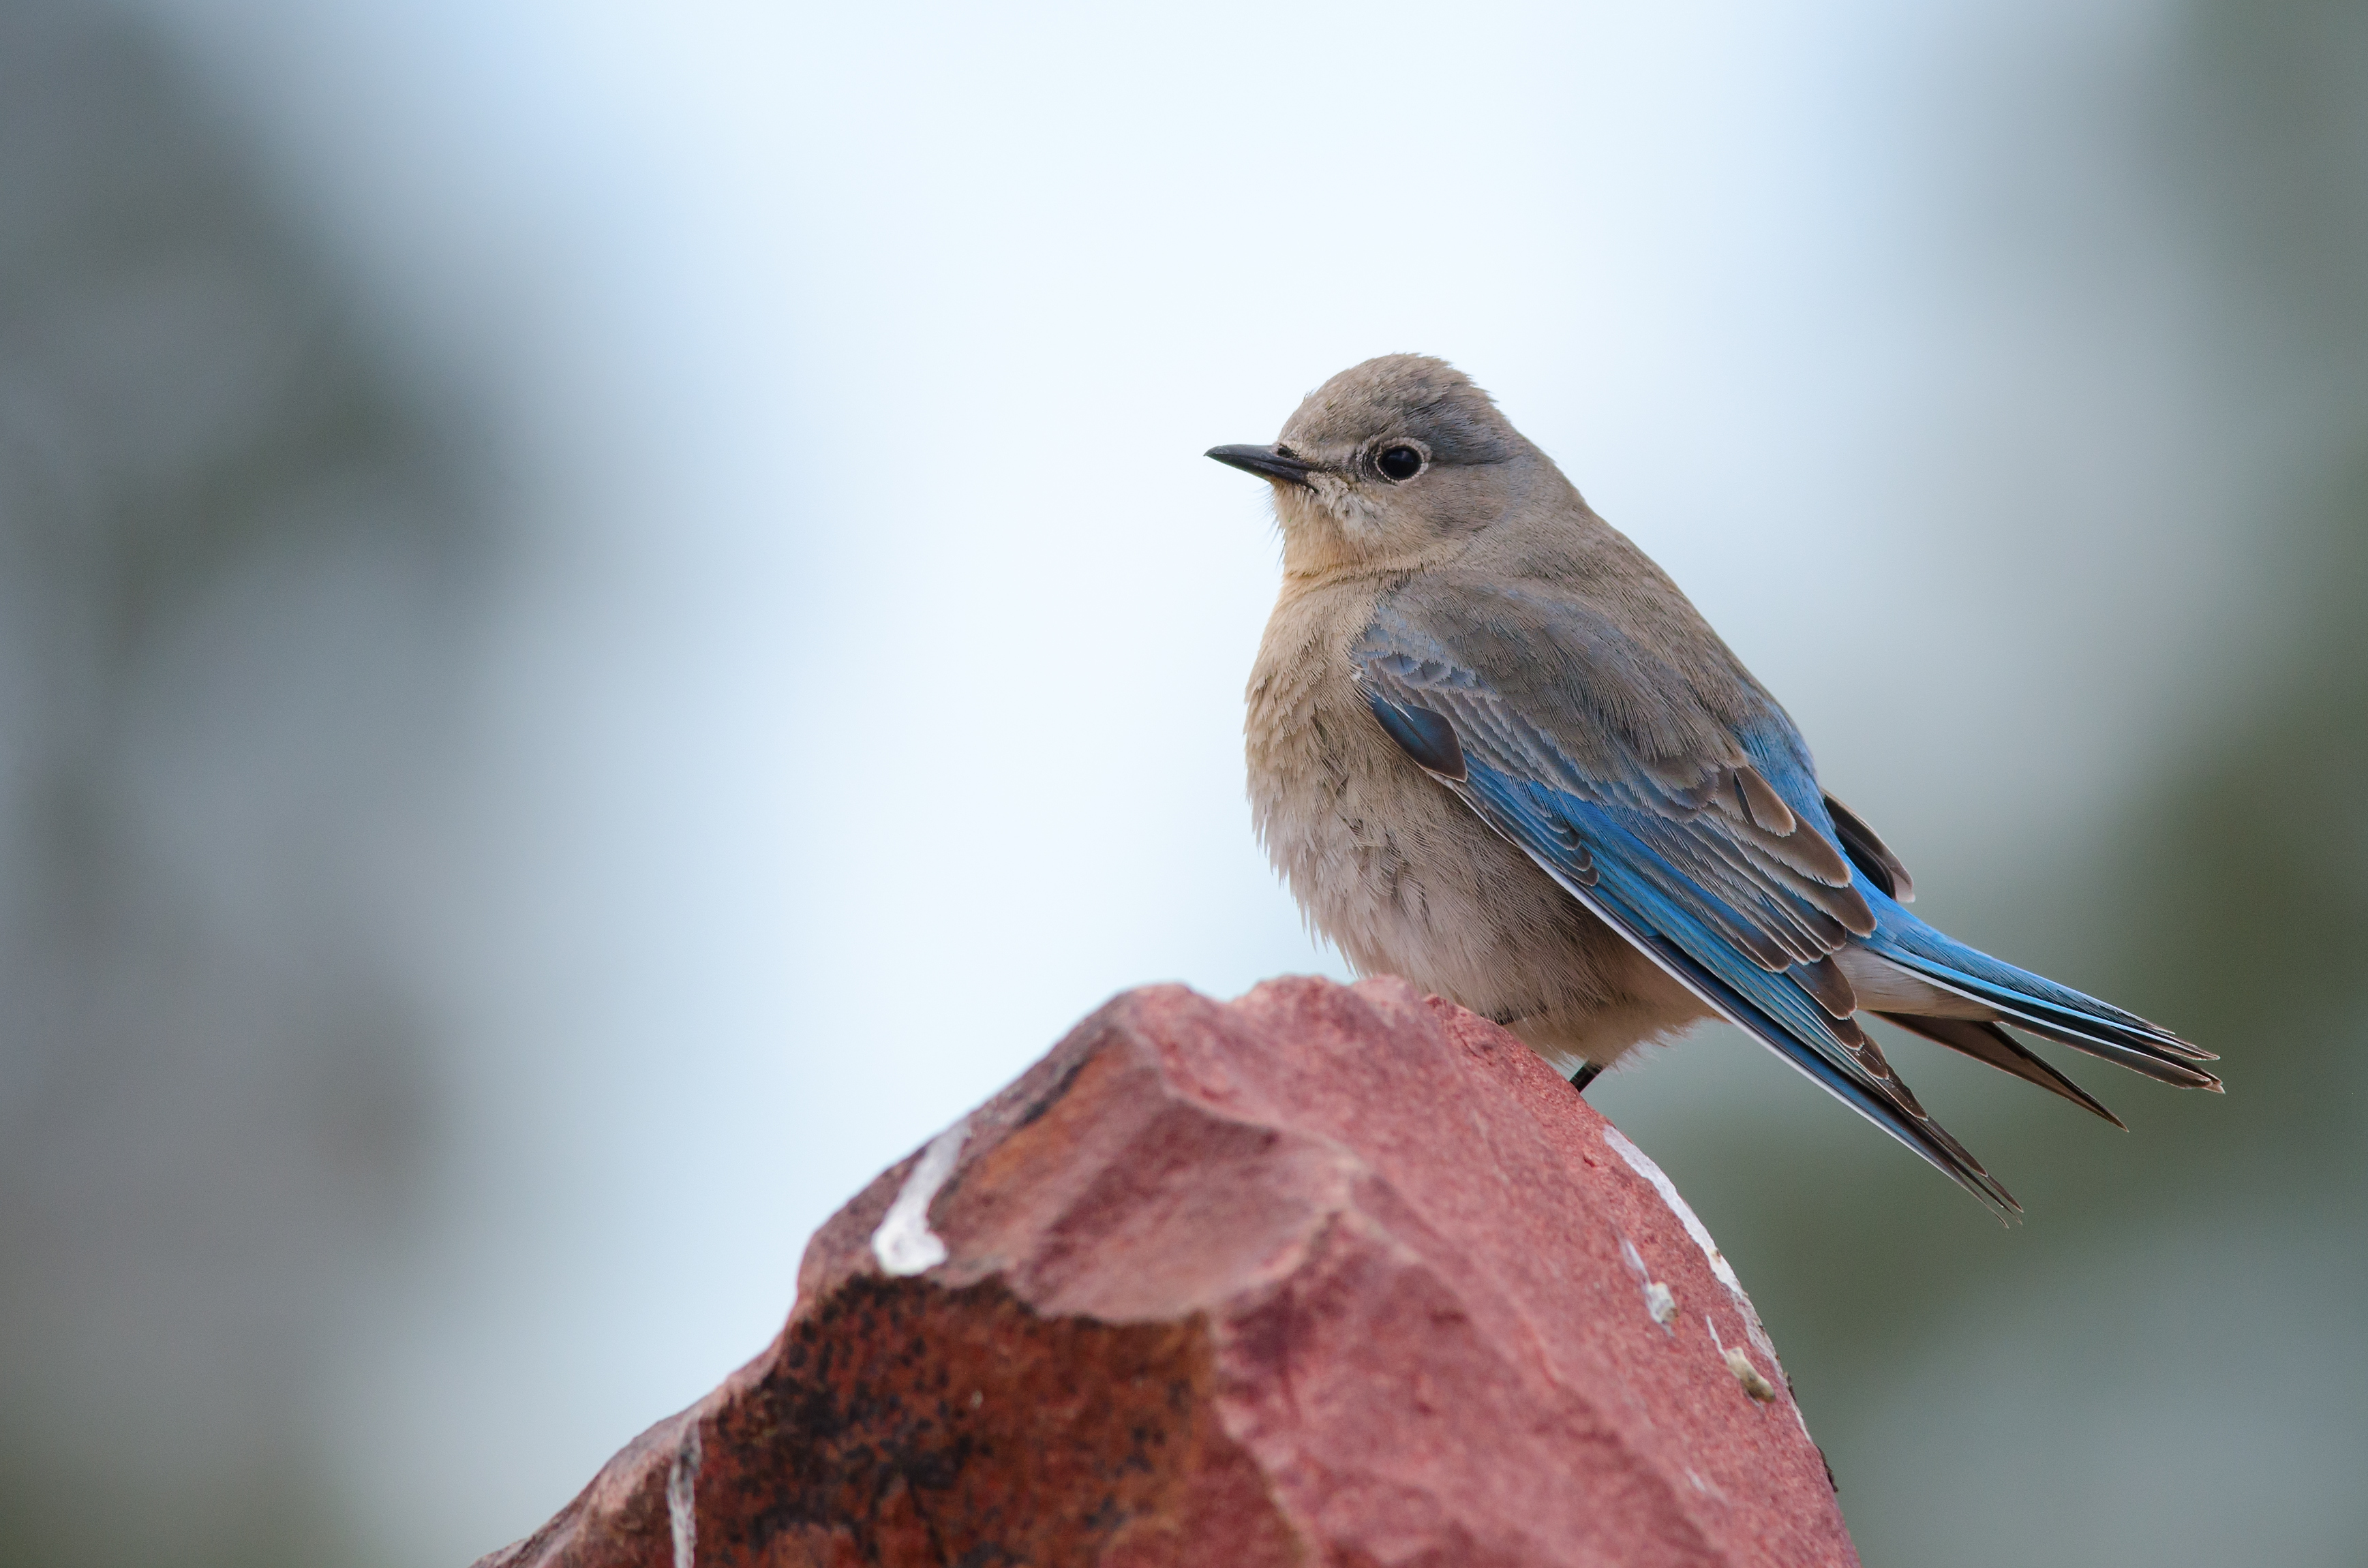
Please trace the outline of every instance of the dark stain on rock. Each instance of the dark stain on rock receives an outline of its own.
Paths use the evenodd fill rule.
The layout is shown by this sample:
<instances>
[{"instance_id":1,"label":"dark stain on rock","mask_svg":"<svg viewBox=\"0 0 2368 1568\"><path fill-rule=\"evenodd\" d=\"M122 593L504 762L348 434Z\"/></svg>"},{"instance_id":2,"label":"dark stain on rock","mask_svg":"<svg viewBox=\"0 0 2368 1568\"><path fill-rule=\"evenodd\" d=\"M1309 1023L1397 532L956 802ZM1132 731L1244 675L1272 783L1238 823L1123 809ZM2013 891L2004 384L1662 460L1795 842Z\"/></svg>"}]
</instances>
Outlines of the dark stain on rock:
<instances>
[{"instance_id":1,"label":"dark stain on rock","mask_svg":"<svg viewBox=\"0 0 2368 1568\"><path fill-rule=\"evenodd\" d=\"M792 1326L759 1383L712 1418L700 1485L700 1565L948 1564L1179 1563L1201 1471L1236 1469L1246 1462L1218 1427L1209 1394L1213 1357L1201 1319L1138 1324L1039 1316L996 1279L949 1291L926 1280L855 1277ZM1280 1519L1235 1521L1281 1551L1269 1561L1290 1561Z\"/></svg>"}]
</instances>

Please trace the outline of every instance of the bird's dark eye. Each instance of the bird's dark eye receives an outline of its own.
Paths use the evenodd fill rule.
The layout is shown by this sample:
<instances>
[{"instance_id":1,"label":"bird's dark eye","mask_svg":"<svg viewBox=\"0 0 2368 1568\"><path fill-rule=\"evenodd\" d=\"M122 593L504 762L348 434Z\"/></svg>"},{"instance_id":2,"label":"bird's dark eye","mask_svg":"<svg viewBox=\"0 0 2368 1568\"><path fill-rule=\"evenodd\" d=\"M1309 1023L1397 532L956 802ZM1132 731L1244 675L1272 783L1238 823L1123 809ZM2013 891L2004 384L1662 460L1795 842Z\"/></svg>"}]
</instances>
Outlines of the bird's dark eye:
<instances>
[{"instance_id":1,"label":"bird's dark eye","mask_svg":"<svg viewBox=\"0 0 2368 1568\"><path fill-rule=\"evenodd\" d=\"M1421 471L1425 459L1416 448L1402 445L1391 447L1382 451L1375 460L1379 471L1392 482L1401 482L1410 479Z\"/></svg>"}]
</instances>

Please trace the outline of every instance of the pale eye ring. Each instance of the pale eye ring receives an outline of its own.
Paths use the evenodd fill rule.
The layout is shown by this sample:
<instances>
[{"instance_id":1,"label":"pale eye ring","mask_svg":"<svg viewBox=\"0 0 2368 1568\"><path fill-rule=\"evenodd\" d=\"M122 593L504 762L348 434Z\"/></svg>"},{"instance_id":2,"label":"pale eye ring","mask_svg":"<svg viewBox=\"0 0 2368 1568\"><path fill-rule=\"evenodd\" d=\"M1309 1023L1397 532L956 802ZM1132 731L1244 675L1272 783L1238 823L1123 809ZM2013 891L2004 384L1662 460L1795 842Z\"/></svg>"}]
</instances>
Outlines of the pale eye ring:
<instances>
[{"instance_id":1,"label":"pale eye ring","mask_svg":"<svg viewBox=\"0 0 2368 1568\"><path fill-rule=\"evenodd\" d=\"M1376 468L1383 477L1394 483L1401 483L1413 478L1421 472L1426 462L1424 455L1417 448L1401 443L1389 446L1379 452L1374 460Z\"/></svg>"}]
</instances>

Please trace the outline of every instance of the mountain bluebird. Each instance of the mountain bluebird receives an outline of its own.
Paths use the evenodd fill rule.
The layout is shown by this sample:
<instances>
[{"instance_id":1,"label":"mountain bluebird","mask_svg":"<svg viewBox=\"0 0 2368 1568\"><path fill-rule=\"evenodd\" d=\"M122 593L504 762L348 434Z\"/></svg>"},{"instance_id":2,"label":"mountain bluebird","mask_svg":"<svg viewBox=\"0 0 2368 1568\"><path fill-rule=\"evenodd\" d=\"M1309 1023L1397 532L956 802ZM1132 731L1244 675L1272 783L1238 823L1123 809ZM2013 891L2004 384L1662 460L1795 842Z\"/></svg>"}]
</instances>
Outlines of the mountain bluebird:
<instances>
[{"instance_id":1,"label":"mountain bluebird","mask_svg":"<svg viewBox=\"0 0 2368 1568\"><path fill-rule=\"evenodd\" d=\"M2219 1088L2204 1052L2150 1022L1960 944L1909 914L1909 874L1867 824L1822 790L1807 746L1789 718L1657 566L1595 514L1557 468L1465 376L1436 358L1390 355L1341 372L1305 399L1273 445L1219 446L1206 455L1270 481L1283 540L1283 585L1247 689L1249 792L1259 837L1310 920L1360 972L1392 972L1504 1025L1582 1088L1605 1065L1714 1015L1731 1020L2002 1214L2015 1200L1918 1102L1856 1017L1862 1010L2051 1090L2120 1125L2108 1109L2007 1032L2007 1024L2180 1086Z\"/></svg>"}]
</instances>

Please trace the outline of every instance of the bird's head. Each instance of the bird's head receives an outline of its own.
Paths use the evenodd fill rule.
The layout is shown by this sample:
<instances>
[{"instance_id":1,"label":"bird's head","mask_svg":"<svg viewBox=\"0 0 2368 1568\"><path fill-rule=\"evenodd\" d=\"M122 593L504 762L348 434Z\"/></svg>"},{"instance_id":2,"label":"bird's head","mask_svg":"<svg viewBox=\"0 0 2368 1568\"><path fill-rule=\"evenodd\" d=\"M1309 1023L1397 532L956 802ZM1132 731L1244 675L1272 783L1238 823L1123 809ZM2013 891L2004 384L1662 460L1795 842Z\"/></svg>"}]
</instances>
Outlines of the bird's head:
<instances>
[{"instance_id":1,"label":"bird's head","mask_svg":"<svg viewBox=\"0 0 2368 1568\"><path fill-rule=\"evenodd\" d=\"M1528 484L1536 453L1480 388L1443 360L1417 355L1393 355L1369 360L1336 375L1307 396L1273 445L1217 446L1205 455L1270 481L1284 540L1286 569L1306 573L1420 557L1493 521Z\"/></svg>"}]
</instances>

